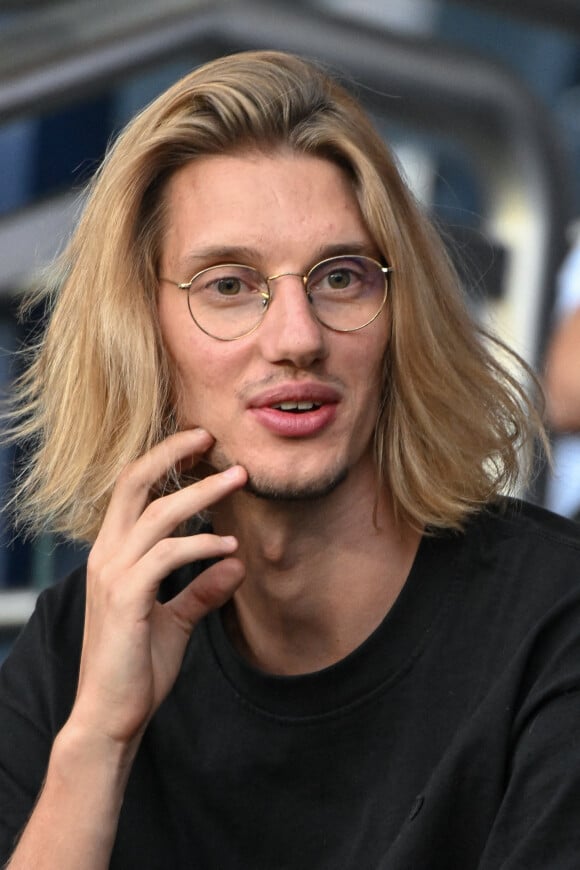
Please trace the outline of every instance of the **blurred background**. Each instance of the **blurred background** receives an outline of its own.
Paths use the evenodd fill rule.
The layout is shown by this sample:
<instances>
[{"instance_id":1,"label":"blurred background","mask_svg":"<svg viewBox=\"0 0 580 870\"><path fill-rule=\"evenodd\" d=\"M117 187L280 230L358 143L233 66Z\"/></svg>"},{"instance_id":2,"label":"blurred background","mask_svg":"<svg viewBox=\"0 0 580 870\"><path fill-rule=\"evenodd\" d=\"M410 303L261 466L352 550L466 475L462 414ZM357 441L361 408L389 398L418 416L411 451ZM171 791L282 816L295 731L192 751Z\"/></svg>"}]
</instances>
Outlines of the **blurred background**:
<instances>
[{"instance_id":1,"label":"blurred background","mask_svg":"<svg viewBox=\"0 0 580 870\"><path fill-rule=\"evenodd\" d=\"M563 322L580 309L580 158L580 0L463 0L273 0L269 2L174 0L13 0L0 0L0 384L4 396L21 363L17 354L43 322L39 311L24 324L17 319L18 300L67 239L79 211L83 186L100 161L109 142L132 115L191 67L219 55L253 47L291 50L321 61L353 87L394 149L411 186L435 218L461 272L472 310L542 374L553 336ZM83 550L47 535L35 541L22 541L4 518L0 518L0 656L28 615L39 590L67 572L85 556ZM580 436L572 423L554 422L555 469L540 474L525 496L571 517L580 507ZM4 494L9 489L18 455L14 448L0 451L0 483Z\"/></svg>"}]
</instances>

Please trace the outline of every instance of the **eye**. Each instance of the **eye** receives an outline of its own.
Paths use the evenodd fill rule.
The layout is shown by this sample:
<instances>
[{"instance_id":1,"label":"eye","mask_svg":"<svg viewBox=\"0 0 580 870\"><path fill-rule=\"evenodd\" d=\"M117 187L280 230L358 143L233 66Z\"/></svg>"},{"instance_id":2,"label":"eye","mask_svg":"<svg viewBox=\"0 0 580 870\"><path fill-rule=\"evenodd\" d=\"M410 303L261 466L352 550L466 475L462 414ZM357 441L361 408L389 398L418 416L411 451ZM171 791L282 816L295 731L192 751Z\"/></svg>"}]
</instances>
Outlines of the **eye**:
<instances>
[{"instance_id":1,"label":"eye","mask_svg":"<svg viewBox=\"0 0 580 870\"><path fill-rule=\"evenodd\" d=\"M228 264L208 268L197 275L192 282L190 292L199 297L203 297L205 304L216 305L229 302L238 304L249 300L260 291L263 281L259 273L249 267Z\"/></svg>"},{"instance_id":2,"label":"eye","mask_svg":"<svg viewBox=\"0 0 580 870\"><path fill-rule=\"evenodd\" d=\"M337 293L359 294L365 282L365 271L361 264L357 262L356 258L340 258L324 262L313 270L310 276L309 283L310 289L318 294L323 293Z\"/></svg>"},{"instance_id":3,"label":"eye","mask_svg":"<svg viewBox=\"0 0 580 870\"><path fill-rule=\"evenodd\" d=\"M226 296L236 296L245 289L243 282L239 277L233 276L222 277L211 283L219 295Z\"/></svg>"},{"instance_id":4,"label":"eye","mask_svg":"<svg viewBox=\"0 0 580 870\"><path fill-rule=\"evenodd\" d=\"M346 268L333 269L326 277L326 281L331 289L346 289L350 284L354 277L352 271Z\"/></svg>"}]
</instances>

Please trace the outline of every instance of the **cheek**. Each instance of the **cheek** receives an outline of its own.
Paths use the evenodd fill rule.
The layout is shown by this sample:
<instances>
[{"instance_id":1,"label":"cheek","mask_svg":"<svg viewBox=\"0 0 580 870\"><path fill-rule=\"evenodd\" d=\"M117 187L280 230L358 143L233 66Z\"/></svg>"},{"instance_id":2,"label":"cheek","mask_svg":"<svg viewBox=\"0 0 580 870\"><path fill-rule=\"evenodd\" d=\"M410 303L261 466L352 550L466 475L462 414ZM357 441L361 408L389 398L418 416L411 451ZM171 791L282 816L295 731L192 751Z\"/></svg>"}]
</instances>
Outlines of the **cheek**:
<instances>
[{"instance_id":1,"label":"cheek","mask_svg":"<svg viewBox=\"0 0 580 870\"><path fill-rule=\"evenodd\" d=\"M359 384L361 390L367 392L376 390L376 385L382 381L383 363L389 338L385 324L381 324L381 329L377 323L377 328L365 335L364 331L358 334L360 341L355 344L348 356L347 366L352 375L353 380Z\"/></svg>"},{"instance_id":2,"label":"cheek","mask_svg":"<svg viewBox=\"0 0 580 870\"><path fill-rule=\"evenodd\" d=\"M176 405L176 410L180 426L185 427L192 423L196 412L193 402L196 396L200 396L202 389L195 376L204 371L200 364L200 359L190 324L184 320L184 312L176 306L176 301L165 294L160 293L158 304L159 327L163 344L168 358Z\"/></svg>"},{"instance_id":3,"label":"cheek","mask_svg":"<svg viewBox=\"0 0 580 870\"><path fill-rule=\"evenodd\" d=\"M382 390L382 385L385 367L385 361L390 343L391 333L391 322L389 314L385 311L383 320L382 316L376 334L372 347L372 351L369 347L369 359L372 359L372 368L374 376L374 383L378 384L379 390Z\"/></svg>"},{"instance_id":4,"label":"cheek","mask_svg":"<svg viewBox=\"0 0 580 870\"><path fill-rule=\"evenodd\" d=\"M353 355L349 361L349 370L351 374L351 382L362 419L375 422L378 416L382 393L385 348L386 342L382 329L378 336L373 336L374 340L365 342L362 352Z\"/></svg>"},{"instance_id":5,"label":"cheek","mask_svg":"<svg viewBox=\"0 0 580 870\"><path fill-rule=\"evenodd\" d=\"M173 342L170 349L177 408L177 414L180 425L184 428L197 425L207 428L215 434L222 424L230 420L235 410L236 375L239 370L239 364L230 359L230 354L223 353L221 345L194 334L187 333L178 341Z\"/></svg>"},{"instance_id":6,"label":"cheek","mask_svg":"<svg viewBox=\"0 0 580 870\"><path fill-rule=\"evenodd\" d=\"M206 356L200 356L190 344L178 349L177 357L173 357L174 378L178 409L178 416L183 426L196 425L204 425L208 415L215 408L217 400L220 394L220 389L217 384L217 374Z\"/></svg>"}]
</instances>

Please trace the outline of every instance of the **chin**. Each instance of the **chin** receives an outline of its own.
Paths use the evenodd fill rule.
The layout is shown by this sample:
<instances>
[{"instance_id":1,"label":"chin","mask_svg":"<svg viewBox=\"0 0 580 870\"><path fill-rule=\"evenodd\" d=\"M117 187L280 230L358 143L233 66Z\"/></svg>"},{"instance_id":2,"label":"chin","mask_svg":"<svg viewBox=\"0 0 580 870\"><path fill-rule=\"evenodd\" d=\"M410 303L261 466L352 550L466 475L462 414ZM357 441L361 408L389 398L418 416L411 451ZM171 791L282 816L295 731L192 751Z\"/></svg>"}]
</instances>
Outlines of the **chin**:
<instances>
[{"instance_id":1,"label":"chin","mask_svg":"<svg viewBox=\"0 0 580 870\"><path fill-rule=\"evenodd\" d=\"M282 483L278 480L269 479L265 476L255 475L250 475L243 490L261 499L282 502L310 501L326 497L346 480L348 473L348 469L344 468L339 471L313 480Z\"/></svg>"},{"instance_id":2,"label":"chin","mask_svg":"<svg viewBox=\"0 0 580 870\"><path fill-rule=\"evenodd\" d=\"M329 495L347 479L350 467L344 462L336 462L334 466L321 472L319 468L308 475L305 471L300 479L294 475L292 479L288 479L287 466L280 471L260 469L258 461L243 462L243 459L233 458L226 453L218 442L208 453L207 460L213 470L221 471L235 464L241 464L248 473L248 480L243 491L261 499L282 502L312 501Z\"/></svg>"}]
</instances>

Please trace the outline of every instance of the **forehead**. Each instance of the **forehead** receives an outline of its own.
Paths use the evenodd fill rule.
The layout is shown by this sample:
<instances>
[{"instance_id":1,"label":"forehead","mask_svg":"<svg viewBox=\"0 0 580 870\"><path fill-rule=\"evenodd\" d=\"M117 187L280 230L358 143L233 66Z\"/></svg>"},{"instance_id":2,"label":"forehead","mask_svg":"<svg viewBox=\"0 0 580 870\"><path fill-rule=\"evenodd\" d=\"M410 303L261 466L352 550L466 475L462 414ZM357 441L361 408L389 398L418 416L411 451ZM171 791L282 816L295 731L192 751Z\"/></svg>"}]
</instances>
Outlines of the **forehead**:
<instances>
[{"instance_id":1,"label":"forehead","mask_svg":"<svg viewBox=\"0 0 580 870\"><path fill-rule=\"evenodd\" d=\"M166 191L166 229L162 246L162 263L179 277L201 268L213 259L231 259L227 253L243 252L254 260L256 265L273 265L277 268L290 264L294 268L310 264L322 250L355 248L376 255L376 249L363 219L351 181L343 170L330 161L318 157L287 152L269 155L251 152L239 155L215 155L199 158L178 170L169 181Z\"/></svg>"}]
</instances>

